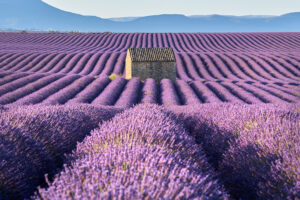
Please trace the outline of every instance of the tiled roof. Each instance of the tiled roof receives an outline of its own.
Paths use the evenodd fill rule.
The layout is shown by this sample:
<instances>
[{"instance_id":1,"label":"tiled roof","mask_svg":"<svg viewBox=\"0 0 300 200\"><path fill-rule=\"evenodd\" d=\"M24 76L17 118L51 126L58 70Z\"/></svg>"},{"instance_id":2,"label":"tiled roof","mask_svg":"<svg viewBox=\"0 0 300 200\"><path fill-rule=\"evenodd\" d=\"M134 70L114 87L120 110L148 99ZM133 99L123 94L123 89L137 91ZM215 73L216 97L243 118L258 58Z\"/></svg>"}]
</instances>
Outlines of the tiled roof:
<instances>
[{"instance_id":1,"label":"tiled roof","mask_svg":"<svg viewBox=\"0 0 300 200\"><path fill-rule=\"evenodd\" d=\"M133 62L152 62L156 61L171 62L175 62L175 58L174 53L172 48L129 48L128 50L130 54L131 58Z\"/></svg>"}]
</instances>

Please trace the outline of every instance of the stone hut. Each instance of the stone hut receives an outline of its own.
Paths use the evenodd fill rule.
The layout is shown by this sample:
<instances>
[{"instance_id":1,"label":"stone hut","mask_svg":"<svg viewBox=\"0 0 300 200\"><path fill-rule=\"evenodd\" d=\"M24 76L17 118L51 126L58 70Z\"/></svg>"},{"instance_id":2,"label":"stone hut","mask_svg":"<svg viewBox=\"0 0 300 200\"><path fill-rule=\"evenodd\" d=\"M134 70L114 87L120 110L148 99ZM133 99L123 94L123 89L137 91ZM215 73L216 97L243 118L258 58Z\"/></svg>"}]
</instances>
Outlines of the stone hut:
<instances>
[{"instance_id":1,"label":"stone hut","mask_svg":"<svg viewBox=\"0 0 300 200\"><path fill-rule=\"evenodd\" d=\"M148 78L152 78L158 83L165 78L170 79L175 82L176 78L176 62L174 54L172 48L131 48L127 50L126 65L126 79L129 79L133 77L137 77L141 80L144 80Z\"/></svg>"}]
</instances>

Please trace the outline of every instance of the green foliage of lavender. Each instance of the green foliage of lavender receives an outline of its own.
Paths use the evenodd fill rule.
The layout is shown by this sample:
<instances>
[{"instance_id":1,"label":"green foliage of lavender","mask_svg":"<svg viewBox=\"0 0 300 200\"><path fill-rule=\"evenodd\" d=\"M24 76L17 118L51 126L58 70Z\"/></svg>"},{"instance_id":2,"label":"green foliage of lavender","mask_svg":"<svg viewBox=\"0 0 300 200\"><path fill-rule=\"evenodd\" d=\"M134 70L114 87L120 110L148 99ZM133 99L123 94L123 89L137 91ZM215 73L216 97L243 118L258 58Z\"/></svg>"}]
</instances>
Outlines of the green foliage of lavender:
<instances>
[{"instance_id":1,"label":"green foliage of lavender","mask_svg":"<svg viewBox=\"0 0 300 200\"><path fill-rule=\"evenodd\" d=\"M139 105L118 115L110 121L100 125L100 128L92 131L91 136L86 137L84 141L78 144L76 150L68 157L72 161L70 166L65 166L64 171L57 175L53 182L48 182L50 188L42 189L40 187L38 194L36 194L35 199L228 199L228 196L219 182L216 175L207 162L206 158L200 146L196 144L194 140L185 130L182 123L177 120L176 116L165 109L156 105Z\"/></svg>"},{"instance_id":2,"label":"green foliage of lavender","mask_svg":"<svg viewBox=\"0 0 300 200\"><path fill-rule=\"evenodd\" d=\"M216 170L220 173L226 187L230 192L233 197L244 199L295 199L300 198L300 127L300 121L299 104L284 104L278 105L268 104L246 105L224 104L209 104L196 106L172 107L171 110L180 115L185 123L186 127L197 142L202 144L205 151Z\"/></svg>"}]
</instances>

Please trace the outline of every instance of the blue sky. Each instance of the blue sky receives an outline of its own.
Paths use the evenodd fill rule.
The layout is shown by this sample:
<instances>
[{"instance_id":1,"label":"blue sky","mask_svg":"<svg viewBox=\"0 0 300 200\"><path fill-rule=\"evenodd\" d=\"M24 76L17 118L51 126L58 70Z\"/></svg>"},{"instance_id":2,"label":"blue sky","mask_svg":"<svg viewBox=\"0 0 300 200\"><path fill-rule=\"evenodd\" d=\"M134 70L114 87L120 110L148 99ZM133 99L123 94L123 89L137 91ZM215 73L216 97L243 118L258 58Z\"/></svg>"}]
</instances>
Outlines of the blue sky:
<instances>
[{"instance_id":1,"label":"blue sky","mask_svg":"<svg viewBox=\"0 0 300 200\"><path fill-rule=\"evenodd\" d=\"M139 16L143 16L161 14L173 14L196 15L223 14L221 15L279 15L287 13L300 11L300 0L42 0L45 2L60 9L86 15L92 15L104 18L116 17Z\"/></svg>"}]
</instances>

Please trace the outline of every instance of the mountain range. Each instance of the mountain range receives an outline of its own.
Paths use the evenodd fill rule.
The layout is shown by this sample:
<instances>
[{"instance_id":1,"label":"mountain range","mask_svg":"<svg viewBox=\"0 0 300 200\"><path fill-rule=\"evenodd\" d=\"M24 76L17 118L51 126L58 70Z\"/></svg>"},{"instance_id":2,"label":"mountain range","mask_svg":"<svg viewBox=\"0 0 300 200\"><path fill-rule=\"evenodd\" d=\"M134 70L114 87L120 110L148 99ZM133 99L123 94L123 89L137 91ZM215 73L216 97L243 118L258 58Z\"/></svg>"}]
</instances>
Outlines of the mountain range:
<instances>
[{"instance_id":1,"label":"mountain range","mask_svg":"<svg viewBox=\"0 0 300 200\"><path fill-rule=\"evenodd\" d=\"M108 19L92 16L86 16L64 11L47 4L40 0L0 0L0 30L5 31L23 30L30 31L57 31L66 32L70 31L91 32L300 32L300 12L290 13L279 16L234 16L212 15L200 15L188 16L176 14L166 14L141 17L135 17L113 18Z\"/></svg>"}]
</instances>

